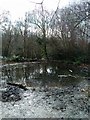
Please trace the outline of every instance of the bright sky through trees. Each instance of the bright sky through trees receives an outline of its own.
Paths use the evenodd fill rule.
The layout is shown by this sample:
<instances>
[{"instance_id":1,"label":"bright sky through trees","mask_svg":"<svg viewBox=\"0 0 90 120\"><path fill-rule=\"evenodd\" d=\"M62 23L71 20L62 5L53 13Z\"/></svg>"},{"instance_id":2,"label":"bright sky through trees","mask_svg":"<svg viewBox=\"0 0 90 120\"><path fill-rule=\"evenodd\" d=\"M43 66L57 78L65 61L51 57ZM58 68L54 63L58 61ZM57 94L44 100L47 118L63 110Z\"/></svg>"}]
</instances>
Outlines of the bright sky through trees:
<instances>
[{"instance_id":1,"label":"bright sky through trees","mask_svg":"<svg viewBox=\"0 0 90 120\"><path fill-rule=\"evenodd\" d=\"M6 10L10 11L12 19L15 20L15 19L23 17L25 14L25 12L29 11L33 9L35 9L35 8L37 5L31 2L40 2L43 0L0 0L0 13L5 10ZM44 0L44 5L46 9L50 10L54 10L58 7L57 6L59 0ZM61 8L65 6L66 6L74 0L61 0L59 6ZM77 0L74 2L79 1Z\"/></svg>"}]
</instances>

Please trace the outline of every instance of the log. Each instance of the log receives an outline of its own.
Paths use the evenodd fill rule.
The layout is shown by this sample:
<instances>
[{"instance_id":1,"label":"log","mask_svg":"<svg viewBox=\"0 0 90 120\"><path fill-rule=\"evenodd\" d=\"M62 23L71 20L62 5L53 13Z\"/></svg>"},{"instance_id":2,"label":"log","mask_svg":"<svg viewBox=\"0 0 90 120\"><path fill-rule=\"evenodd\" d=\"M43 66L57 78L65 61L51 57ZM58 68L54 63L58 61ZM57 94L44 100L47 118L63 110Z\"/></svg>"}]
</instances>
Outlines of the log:
<instances>
[{"instance_id":1,"label":"log","mask_svg":"<svg viewBox=\"0 0 90 120\"><path fill-rule=\"evenodd\" d=\"M22 84L13 83L7 82L8 85L16 86L20 88L26 90L24 91L28 90L25 85L24 87Z\"/></svg>"}]
</instances>

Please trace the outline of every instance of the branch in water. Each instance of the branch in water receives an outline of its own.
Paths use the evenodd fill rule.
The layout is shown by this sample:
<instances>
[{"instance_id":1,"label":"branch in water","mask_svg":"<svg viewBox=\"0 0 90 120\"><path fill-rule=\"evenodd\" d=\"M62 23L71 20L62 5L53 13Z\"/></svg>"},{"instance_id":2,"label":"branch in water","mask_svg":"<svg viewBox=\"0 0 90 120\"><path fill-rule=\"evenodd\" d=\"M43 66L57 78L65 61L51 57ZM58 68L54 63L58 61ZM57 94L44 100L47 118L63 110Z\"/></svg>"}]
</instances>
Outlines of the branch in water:
<instances>
[{"instance_id":1,"label":"branch in water","mask_svg":"<svg viewBox=\"0 0 90 120\"><path fill-rule=\"evenodd\" d=\"M22 89L27 90L28 90L25 85L24 87L22 84L10 83L9 82L7 83L8 85L17 86Z\"/></svg>"}]
</instances>

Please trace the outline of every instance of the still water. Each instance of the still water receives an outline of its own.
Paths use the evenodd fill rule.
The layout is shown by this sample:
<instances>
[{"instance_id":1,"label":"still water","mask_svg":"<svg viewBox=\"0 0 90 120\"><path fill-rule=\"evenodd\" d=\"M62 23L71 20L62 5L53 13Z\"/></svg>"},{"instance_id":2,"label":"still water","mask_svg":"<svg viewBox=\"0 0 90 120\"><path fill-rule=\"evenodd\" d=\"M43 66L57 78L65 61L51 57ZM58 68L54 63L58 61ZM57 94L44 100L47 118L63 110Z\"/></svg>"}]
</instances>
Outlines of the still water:
<instances>
[{"instance_id":1,"label":"still water","mask_svg":"<svg viewBox=\"0 0 90 120\"><path fill-rule=\"evenodd\" d=\"M70 65L68 65L62 64L58 62L42 63L36 62L38 63L33 62L31 63L19 63L9 64L3 65L2 70L2 77L1 79L7 82L16 83L20 83L27 86L28 87L59 87L72 85L76 85L83 80L83 77L87 75L86 73L82 74L80 69L77 67Z\"/></svg>"}]
</instances>

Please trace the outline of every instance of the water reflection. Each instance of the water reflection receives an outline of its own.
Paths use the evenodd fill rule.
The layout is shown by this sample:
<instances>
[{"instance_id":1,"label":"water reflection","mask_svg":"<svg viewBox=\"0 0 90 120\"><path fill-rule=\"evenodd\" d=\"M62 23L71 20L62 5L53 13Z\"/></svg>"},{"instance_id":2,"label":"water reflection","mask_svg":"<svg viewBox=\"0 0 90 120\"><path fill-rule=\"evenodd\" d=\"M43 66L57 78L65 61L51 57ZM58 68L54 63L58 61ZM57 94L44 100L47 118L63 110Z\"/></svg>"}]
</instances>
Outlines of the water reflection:
<instances>
[{"instance_id":1,"label":"water reflection","mask_svg":"<svg viewBox=\"0 0 90 120\"><path fill-rule=\"evenodd\" d=\"M60 75L67 75L71 74L75 76L75 75L77 76L79 72L78 69L77 69L73 66L68 66L62 65L58 63L41 63L43 64L39 63L24 63L20 64L15 64L3 66L2 71L2 79L6 80L7 82L20 83L29 87L37 87L44 86L42 87L49 86L54 86L52 87L59 86L57 87L69 85L75 84L74 85L78 83L78 82L82 80L80 78L78 79L73 80L72 78L68 78L63 80L61 80L61 78L57 76ZM72 73L70 73L69 69L70 69L74 72Z\"/></svg>"}]
</instances>

